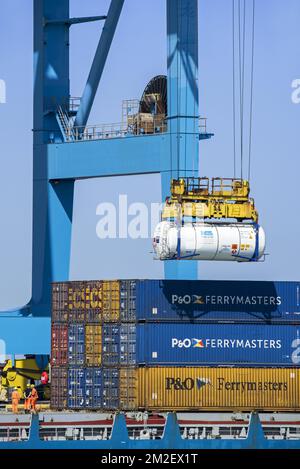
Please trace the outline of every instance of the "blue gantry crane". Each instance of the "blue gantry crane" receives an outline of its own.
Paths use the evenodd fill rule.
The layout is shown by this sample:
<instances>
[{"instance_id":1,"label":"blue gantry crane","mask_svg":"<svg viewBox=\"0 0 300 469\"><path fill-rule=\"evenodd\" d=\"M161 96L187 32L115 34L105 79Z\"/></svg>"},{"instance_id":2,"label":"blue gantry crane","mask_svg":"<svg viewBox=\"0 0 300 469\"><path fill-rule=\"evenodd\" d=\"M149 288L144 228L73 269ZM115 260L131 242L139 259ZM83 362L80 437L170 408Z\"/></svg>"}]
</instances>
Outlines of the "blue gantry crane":
<instances>
[{"instance_id":1,"label":"blue gantry crane","mask_svg":"<svg viewBox=\"0 0 300 469\"><path fill-rule=\"evenodd\" d=\"M32 297L28 304L16 311L1 312L1 336L6 345L6 353L19 354L49 354L51 281L68 281L69 270L74 184L77 179L118 175L160 173L163 199L169 194L172 175L191 174L198 165L198 154L199 140L211 137L205 130L199 131L198 87L198 25L197 0L167 0L167 121L163 131L144 134L114 134L112 138L100 138L98 133L86 134L86 126L122 9L125 0L111 0L107 14L100 16L70 18L69 0L34 0L34 96L33 181L33 249L32 272ZM77 24L91 21L103 21L103 28L81 99L76 102L70 98L69 44L69 30ZM164 265L166 278L197 278L197 262L177 263L167 261Z\"/></svg>"}]
</instances>

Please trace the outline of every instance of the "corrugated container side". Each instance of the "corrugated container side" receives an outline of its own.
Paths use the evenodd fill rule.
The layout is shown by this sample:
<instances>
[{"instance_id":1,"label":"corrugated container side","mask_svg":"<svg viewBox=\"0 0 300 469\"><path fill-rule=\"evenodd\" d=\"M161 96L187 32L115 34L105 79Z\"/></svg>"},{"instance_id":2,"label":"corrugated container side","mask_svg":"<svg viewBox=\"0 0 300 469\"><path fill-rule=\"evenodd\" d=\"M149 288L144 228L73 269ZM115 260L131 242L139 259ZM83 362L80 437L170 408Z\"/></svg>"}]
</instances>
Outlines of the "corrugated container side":
<instances>
[{"instance_id":1,"label":"corrugated container side","mask_svg":"<svg viewBox=\"0 0 300 469\"><path fill-rule=\"evenodd\" d=\"M120 350L120 326L113 324L104 324L102 330L102 364L105 366L116 366L119 364Z\"/></svg>"},{"instance_id":2,"label":"corrugated container side","mask_svg":"<svg viewBox=\"0 0 300 469\"><path fill-rule=\"evenodd\" d=\"M52 322L57 323L67 323L68 321L68 311L62 310L52 310Z\"/></svg>"},{"instance_id":3,"label":"corrugated container side","mask_svg":"<svg viewBox=\"0 0 300 469\"><path fill-rule=\"evenodd\" d=\"M136 281L125 280L120 282L120 317L121 321L126 322L132 322L136 321Z\"/></svg>"},{"instance_id":4,"label":"corrugated container side","mask_svg":"<svg viewBox=\"0 0 300 469\"><path fill-rule=\"evenodd\" d=\"M56 409L58 410L67 408L68 392L68 373L67 368L59 367L51 367L51 388L50 405L52 409Z\"/></svg>"},{"instance_id":5,"label":"corrugated container side","mask_svg":"<svg viewBox=\"0 0 300 469\"><path fill-rule=\"evenodd\" d=\"M85 344L86 352L85 361L87 366L97 367L101 366L102 350L102 326L97 324L86 324L85 329Z\"/></svg>"},{"instance_id":6,"label":"corrugated container side","mask_svg":"<svg viewBox=\"0 0 300 469\"><path fill-rule=\"evenodd\" d=\"M120 320L120 281L103 281L102 288L102 307L103 321L114 322Z\"/></svg>"},{"instance_id":7,"label":"corrugated container side","mask_svg":"<svg viewBox=\"0 0 300 469\"><path fill-rule=\"evenodd\" d=\"M52 288L52 306L53 310L80 310L101 308L101 290L102 281L71 281L69 282L53 283Z\"/></svg>"},{"instance_id":8,"label":"corrugated container side","mask_svg":"<svg viewBox=\"0 0 300 469\"><path fill-rule=\"evenodd\" d=\"M232 281L201 281L151 280L136 281L136 308L138 320L180 321L223 322L229 321L246 322L300 322L300 282Z\"/></svg>"},{"instance_id":9,"label":"corrugated container side","mask_svg":"<svg viewBox=\"0 0 300 469\"><path fill-rule=\"evenodd\" d=\"M71 323L84 323L85 321L86 311L82 309L81 311L80 309L78 310L73 309L68 311L68 322Z\"/></svg>"},{"instance_id":10,"label":"corrugated container side","mask_svg":"<svg viewBox=\"0 0 300 469\"><path fill-rule=\"evenodd\" d=\"M87 323L100 323L102 320L102 310L98 308L96 309L87 309L85 312L85 319Z\"/></svg>"},{"instance_id":11,"label":"corrugated container side","mask_svg":"<svg viewBox=\"0 0 300 469\"><path fill-rule=\"evenodd\" d=\"M85 328L84 324L69 324L68 335L68 361L69 365L83 366L85 362Z\"/></svg>"},{"instance_id":12,"label":"corrugated container side","mask_svg":"<svg viewBox=\"0 0 300 469\"><path fill-rule=\"evenodd\" d=\"M119 369L107 369L102 369L102 378L103 400L103 404L102 402L103 409L112 410L119 409Z\"/></svg>"},{"instance_id":13,"label":"corrugated container side","mask_svg":"<svg viewBox=\"0 0 300 469\"><path fill-rule=\"evenodd\" d=\"M81 309L82 304L83 300L83 292L84 290L82 281L72 281L70 282L58 282L53 284L52 289L52 306L54 310L60 310Z\"/></svg>"},{"instance_id":14,"label":"corrugated container side","mask_svg":"<svg viewBox=\"0 0 300 469\"><path fill-rule=\"evenodd\" d=\"M101 310L102 306L102 281L90 281L88 282L84 282L85 300L85 305L84 305L86 310Z\"/></svg>"},{"instance_id":15,"label":"corrugated container side","mask_svg":"<svg viewBox=\"0 0 300 469\"><path fill-rule=\"evenodd\" d=\"M98 409L102 408L102 370L97 368L87 368L85 371L86 375L85 392L85 404L86 408L94 409Z\"/></svg>"},{"instance_id":16,"label":"corrugated container side","mask_svg":"<svg viewBox=\"0 0 300 469\"><path fill-rule=\"evenodd\" d=\"M171 411L186 410L209 411L213 410L240 411L262 410L267 411L299 411L300 406L299 385L299 370L286 368L243 368L179 367L156 367L152 368L139 368L138 373L138 399L139 407L151 410Z\"/></svg>"},{"instance_id":17,"label":"corrugated container side","mask_svg":"<svg viewBox=\"0 0 300 469\"><path fill-rule=\"evenodd\" d=\"M68 361L68 326L65 324L52 324L51 333L51 365L56 366L67 365Z\"/></svg>"},{"instance_id":18,"label":"corrugated container side","mask_svg":"<svg viewBox=\"0 0 300 469\"><path fill-rule=\"evenodd\" d=\"M86 304L90 302L89 294L87 294L86 290L90 291L91 286L91 282L73 282L69 282L67 305L65 306L69 311L76 310L78 311L86 309Z\"/></svg>"},{"instance_id":19,"label":"corrugated container side","mask_svg":"<svg viewBox=\"0 0 300 469\"><path fill-rule=\"evenodd\" d=\"M120 366L131 366L136 364L136 345L137 339L136 324L123 324L120 326L120 344L119 348L120 352L119 362Z\"/></svg>"},{"instance_id":20,"label":"corrugated container side","mask_svg":"<svg viewBox=\"0 0 300 469\"><path fill-rule=\"evenodd\" d=\"M67 307L68 297L68 282L58 282L52 284L52 310L55 311L63 311Z\"/></svg>"},{"instance_id":21,"label":"corrugated container side","mask_svg":"<svg viewBox=\"0 0 300 469\"><path fill-rule=\"evenodd\" d=\"M69 368L68 373L68 407L72 409L76 409L85 408L86 406L86 370L82 368L79 368Z\"/></svg>"},{"instance_id":22,"label":"corrugated container side","mask_svg":"<svg viewBox=\"0 0 300 469\"><path fill-rule=\"evenodd\" d=\"M275 324L271 325L261 324L220 324L158 323L145 323L137 325L137 363L151 365L197 365L210 366L223 365L246 366L300 366L300 325L285 324L281 325Z\"/></svg>"},{"instance_id":23,"label":"corrugated container side","mask_svg":"<svg viewBox=\"0 0 300 469\"><path fill-rule=\"evenodd\" d=\"M122 410L134 410L138 409L138 395L137 382L138 376L136 368L123 368L119 370L120 375L119 394L119 408Z\"/></svg>"}]
</instances>

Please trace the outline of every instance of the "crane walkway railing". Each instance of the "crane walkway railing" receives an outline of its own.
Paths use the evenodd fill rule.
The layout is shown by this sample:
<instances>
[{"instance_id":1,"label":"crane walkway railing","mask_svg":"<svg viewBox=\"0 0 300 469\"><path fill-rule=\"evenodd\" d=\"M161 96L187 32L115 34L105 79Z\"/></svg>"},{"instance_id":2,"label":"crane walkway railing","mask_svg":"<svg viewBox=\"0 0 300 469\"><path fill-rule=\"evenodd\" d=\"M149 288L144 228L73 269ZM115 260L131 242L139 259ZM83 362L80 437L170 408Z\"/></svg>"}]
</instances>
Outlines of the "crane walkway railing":
<instances>
[{"instance_id":1,"label":"crane walkway railing","mask_svg":"<svg viewBox=\"0 0 300 469\"><path fill-rule=\"evenodd\" d=\"M94 125L90 125L82 127L73 126L73 122L67 115L61 107L58 106L57 115L64 137L65 142L111 139L116 138L121 138L131 136L141 136L165 133L168 131L167 123L166 119L159 118L155 118L144 121L137 120L131 123L126 122L118 123ZM199 118L199 133L206 133L206 118Z\"/></svg>"}]
</instances>

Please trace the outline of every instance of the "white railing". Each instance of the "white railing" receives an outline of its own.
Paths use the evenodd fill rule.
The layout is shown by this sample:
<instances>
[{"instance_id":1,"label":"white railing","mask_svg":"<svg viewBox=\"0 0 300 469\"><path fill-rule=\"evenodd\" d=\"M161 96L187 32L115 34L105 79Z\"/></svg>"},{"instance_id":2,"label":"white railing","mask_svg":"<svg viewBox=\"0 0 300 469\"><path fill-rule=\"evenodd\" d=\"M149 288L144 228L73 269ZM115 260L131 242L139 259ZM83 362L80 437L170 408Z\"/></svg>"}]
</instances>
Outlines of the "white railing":
<instances>
[{"instance_id":1,"label":"white railing","mask_svg":"<svg viewBox=\"0 0 300 469\"><path fill-rule=\"evenodd\" d=\"M207 132L207 118L205 117L199 117L199 130L200 134L206 134Z\"/></svg>"},{"instance_id":2,"label":"white railing","mask_svg":"<svg viewBox=\"0 0 300 469\"><path fill-rule=\"evenodd\" d=\"M167 121L160 118L156 119L153 120L137 122L128 124L127 122L95 125L90 125L83 127L75 126L74 128L71 124L71 120L67 127L64 121L64 129L67 141L103 140L106 139L121 138L129 136L140 136L158 134L167 132ZM206 123L207 119L201 117L199 120L199 133L204 134L206 133Z\"/></svg>"}]
</instances>

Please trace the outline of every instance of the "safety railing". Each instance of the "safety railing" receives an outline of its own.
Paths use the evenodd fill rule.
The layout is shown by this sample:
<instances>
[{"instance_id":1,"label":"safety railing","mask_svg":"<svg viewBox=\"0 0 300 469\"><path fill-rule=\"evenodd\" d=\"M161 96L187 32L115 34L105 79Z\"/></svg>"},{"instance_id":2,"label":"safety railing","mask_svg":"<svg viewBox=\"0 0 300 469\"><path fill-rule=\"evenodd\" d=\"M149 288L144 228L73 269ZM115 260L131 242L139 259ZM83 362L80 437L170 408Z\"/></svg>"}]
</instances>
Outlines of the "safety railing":
<instances>
[{"instance_id":1,"label":"safety railing","mask_svg":"<svg viewBox=\"0 0 300 469\"><path fill-rule=\"evenodd\" d=\"M129 124L125 123L119 123L96 125L92 125L84 127L73 127L68 129L67 136L68 140L99 140L116 138L120 138L128 136L137 136L163 133L167 131L167 125L165 121L156 122L155 120L147 122Z\"/></svg>"},{"instance_id":2,"label":"safety railing","mask_svg":"<svg viewBox=\"0 0 300 469\"><path fill-rule=\"evenodd\" d=\"M70 97L69 100L69 111L73 112L77 111L79 107L81 102L81 98L79 97Z\"/></svg>"},{"instance_id":3,"label":"safety railing","mask_svg":"<svg viewBox=\"0 0 300 469\"><path fill-rule=\"evenodd\" d=\"M207 118L205 117L199 117L199 133L202 134L206 134L207 132Z\"/></svg>"},{"instance_id":4,"label":"safety railing","mask_svg":"<svg viewBox=\"0 0 300 469\"><path fill-rule=\"evenodd\" d=\"M244 180L239 178L220 178L212 178L212 195L218 196L221 195L234 196L247 197L249 193L249 187L248 182Z\"/></svg>"},{"instance_id":5,"label":"safety railing","mask_svg":"<svg viewBox=\"0 0 300 469\"><path fill-rule=\"evenodd\" d=\"M64 121L64 130L67 141L98 140L117 138L121 138L129 136L140 136L166 133L168 129L167 124L167 120L161 116L153 116L149 113L149 118L134 116L126 121L119 123L92 125L90 125L83 127L72 125L72 120L69 121L68 126ZM206 133L206 118L199 118L199 133ZM70 111L76 109L80 102L80 98L70 98Z\"/></svg>"},{"instance_id":6,"label":"safety railing","mask_svg":"<svg viewBox=\"0 0 300 469\"><path fill-rule=\"evenodd\" d=\"M185 192L187 193L191 192L195 194L197 193L202 194L208 194L209 192L209 182L210 182L208 177L187 177L185 181Z\"/></svg>"}]
</instances>

